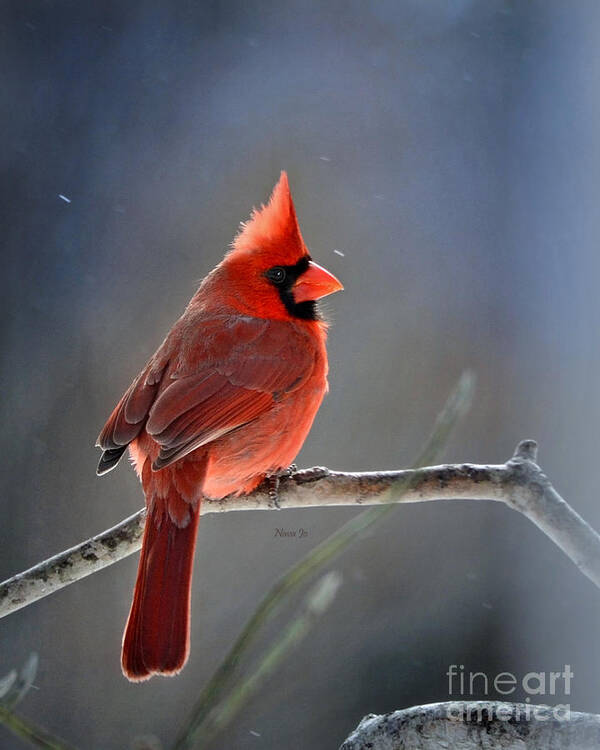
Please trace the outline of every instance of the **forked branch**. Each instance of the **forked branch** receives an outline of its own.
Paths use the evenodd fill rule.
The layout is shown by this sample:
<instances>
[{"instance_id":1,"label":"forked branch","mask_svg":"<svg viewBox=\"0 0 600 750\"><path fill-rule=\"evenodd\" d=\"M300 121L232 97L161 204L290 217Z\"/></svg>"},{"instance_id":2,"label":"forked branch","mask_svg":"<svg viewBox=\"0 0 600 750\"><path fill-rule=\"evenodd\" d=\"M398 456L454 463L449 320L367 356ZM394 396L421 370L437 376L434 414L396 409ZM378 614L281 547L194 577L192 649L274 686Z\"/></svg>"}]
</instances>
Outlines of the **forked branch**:
<instances>
[{"instance_id":1,"label":"forked branch","mask_svg":"<svg viewBox=\"0 0 600 750\"><path fill-rule=\"evenodd\" d=\"M460 499L499 501L529 518L571 559L584 574L600 588L600 537L558 494L536 462L537 445L533 440L520 442L512 459L501 465L451 464L406 470L356 473L338 472L319 467L296 472L291 477L282 479L278 494L281 509L294 508L378 505ZM112 528L21 573L0 584L0 618L136 552L140 547L146 511L142 510ZM262 486L250 495L203 502L202 514L229 511L274 509L267 486Z\"/></svg>"}]
</instances>

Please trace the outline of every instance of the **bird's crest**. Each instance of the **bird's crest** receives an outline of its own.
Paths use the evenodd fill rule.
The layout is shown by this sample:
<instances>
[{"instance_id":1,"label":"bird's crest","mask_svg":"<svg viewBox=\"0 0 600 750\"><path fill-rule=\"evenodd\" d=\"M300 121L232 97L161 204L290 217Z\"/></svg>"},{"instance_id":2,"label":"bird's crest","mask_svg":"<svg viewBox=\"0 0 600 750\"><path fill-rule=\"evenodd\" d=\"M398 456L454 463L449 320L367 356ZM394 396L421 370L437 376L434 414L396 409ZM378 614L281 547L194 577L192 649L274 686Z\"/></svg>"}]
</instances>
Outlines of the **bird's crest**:
<instances>
[{"instance_id":1,"label":"bird's crest","mask_svg":"<svg viewBox=\"0 0 600 750\"><path fill-rule=\"evenodd\" d=\"M260 248L265 250L275 246L293 248L296 252L304 247L289 186L287 173L282 171L279 181L275 186L267 204L254 209L249 220L241 224L240 231L234 240L232 246L233 251L254 251Z\"/></svg>"}]
</instances>

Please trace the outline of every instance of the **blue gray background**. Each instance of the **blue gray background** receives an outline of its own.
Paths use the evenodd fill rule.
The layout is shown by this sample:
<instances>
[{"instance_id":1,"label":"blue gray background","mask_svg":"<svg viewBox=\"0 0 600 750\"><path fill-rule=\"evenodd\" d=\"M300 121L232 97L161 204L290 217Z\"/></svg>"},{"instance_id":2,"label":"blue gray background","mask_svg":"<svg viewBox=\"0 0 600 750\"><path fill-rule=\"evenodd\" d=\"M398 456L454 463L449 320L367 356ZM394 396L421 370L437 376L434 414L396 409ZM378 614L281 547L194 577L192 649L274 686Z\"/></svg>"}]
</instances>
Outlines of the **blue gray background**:
<instances>
[{"instance_id":1,"label":"blue gray background","mask_svg":"<svg viewBox=\"0 0 600 750\"><path fill-rule=\"evenodd\" d=\"M597 529L600 525L597 468L600 412L599 177L599 7L595 0L336 2L74 2L4 2L0 22L0 122L2 289L0 579L110 526L142 505L141 489L127 464L103 479L95 478L95 437L112 407L186 304L201 277L214 266L254 204L264 201L283 167L288 170L303 232L312 254L341 278L347 289L326 303L330 320L331 389L297 463L345 469L397 468L411 464L457 376L466 366L476 370L479 385L472 410L444 452L447 461L502 462L522 437L540 440L540 461L558 489ZM489 673L561 670L567 662L575 672L572 694L542 699L598 712L600 594L537 529L500 505L457 501L404 507L335 564L345 581L334 606L215 748L335 748L365 714L449 698L446 672L450 663ZM24 661L31 649L40 653L40 675L20 710L85 750L121 750L140 734L156 734L167 745L258 600L277 575L357 511L350 508L229 514L202 519L196 559L191 660L180 678L132 686L121 677L118 653L138 560L133 557L0 621L0 675ZM309 531L303 540L273 538L280 525ZM0 746L9 750L23 746L0 726ZM263 642L280 633L285 614Z\"/></svg>"}]
</instances>

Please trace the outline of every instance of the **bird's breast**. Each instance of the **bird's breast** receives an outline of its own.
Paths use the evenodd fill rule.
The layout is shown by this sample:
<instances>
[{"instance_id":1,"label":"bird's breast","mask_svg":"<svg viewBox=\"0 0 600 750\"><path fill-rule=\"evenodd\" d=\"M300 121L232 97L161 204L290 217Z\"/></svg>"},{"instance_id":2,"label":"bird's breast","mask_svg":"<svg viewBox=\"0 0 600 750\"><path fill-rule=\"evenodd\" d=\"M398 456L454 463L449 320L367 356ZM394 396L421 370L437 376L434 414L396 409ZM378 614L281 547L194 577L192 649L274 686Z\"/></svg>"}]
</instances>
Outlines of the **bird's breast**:
<instances>
[{"instance_id":1,"label":"bird's breast","mask_svg":"<svg viewBox=\"0 0 600 750\"><path fill-rule=\"evenodd\" d=\"M317 379L312 377L298 392L289 395L279 402L274 402L273 407L254 421L241 427L207 446L209 459L208 467L203 489L205 495L212 498L220 498L230 494L245 494L253 490L267 475L286 468L292 463L299 452L311 427L327 388L326 376Z\"/></svg>"}]
</instances>

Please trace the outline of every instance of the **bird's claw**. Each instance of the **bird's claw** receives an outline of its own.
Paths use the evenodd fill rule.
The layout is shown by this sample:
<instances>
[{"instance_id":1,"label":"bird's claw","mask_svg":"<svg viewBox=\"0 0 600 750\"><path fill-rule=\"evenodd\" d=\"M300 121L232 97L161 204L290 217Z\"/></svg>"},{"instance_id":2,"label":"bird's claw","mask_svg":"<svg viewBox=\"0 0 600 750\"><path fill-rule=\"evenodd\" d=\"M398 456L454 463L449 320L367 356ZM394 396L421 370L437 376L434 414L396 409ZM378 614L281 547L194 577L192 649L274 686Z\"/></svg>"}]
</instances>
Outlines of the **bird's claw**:
<instances>
[{"instance_id":1,"label":"bird's claw","mask_svg":"<svg viewBox=\"0 0 600 750\"><path fill-rule=\"evenodd\" d=\"M269 507L280 510L281 508L278 497L278 492L280 484L280 475L275 474L268 477L268 486L269 484L268 492L270 500Z\"/></svg>"},{"instance_id":2,"label":"bird's claw","mask_svg":"<svg viewBox=\"0 0 600 750\"><path fill-rule=\"evenodd\" d=\"M268 483L268 492L270 500L270 507L277 509L281 509L281 507L278 494L282 479L290 479L298 470L297 464L291 464L288 468L267 477Z\"/></svg>"}]
</instances>

